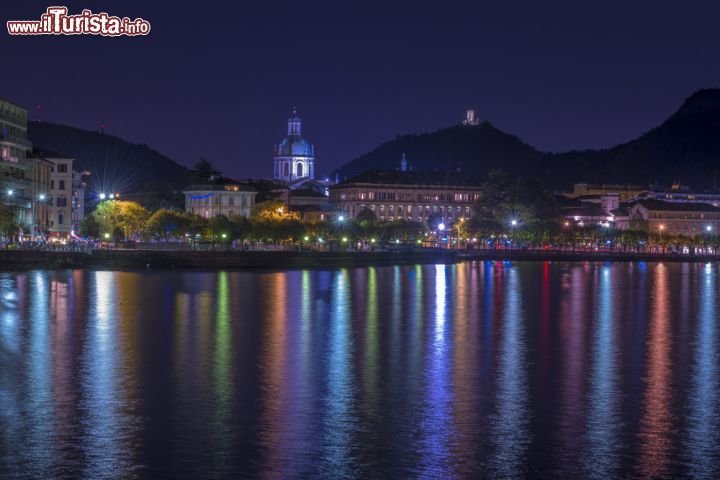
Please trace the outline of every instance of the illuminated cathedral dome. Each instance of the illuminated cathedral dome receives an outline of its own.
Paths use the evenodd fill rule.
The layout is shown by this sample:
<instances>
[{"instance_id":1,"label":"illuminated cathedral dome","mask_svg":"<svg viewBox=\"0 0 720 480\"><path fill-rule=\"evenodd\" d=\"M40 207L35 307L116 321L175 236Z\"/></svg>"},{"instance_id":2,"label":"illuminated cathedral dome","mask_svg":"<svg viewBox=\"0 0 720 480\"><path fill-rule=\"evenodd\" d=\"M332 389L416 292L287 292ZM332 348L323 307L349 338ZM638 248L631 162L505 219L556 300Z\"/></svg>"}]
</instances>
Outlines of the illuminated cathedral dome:
<instances>
[{"instance_id":1,"label":"illuminated cathedral dome","mask_svg":"<svg viewBox=\"0 0 720 480\"><path fill-rule=\"evenodd\" d=\"M308 141L301 137L296 135L288 135L276 148L275 155L292 156L313 156L313 147Z\"/></svg>"},{"instance_id":2,"label":"illuminated cathedral dome","mask_svg":"<svg viewBox=\"0 0 720 480\"><path fill-rule=\"evenodd\" d=\"M288 120L288 131L287 135L279 144L275 146L274 159L274 179L290 182L298 179L307 177L314 178L314 146L301 136L301 120L298 116L294 108L292 115Z\"/></svg>"}]
</instances>

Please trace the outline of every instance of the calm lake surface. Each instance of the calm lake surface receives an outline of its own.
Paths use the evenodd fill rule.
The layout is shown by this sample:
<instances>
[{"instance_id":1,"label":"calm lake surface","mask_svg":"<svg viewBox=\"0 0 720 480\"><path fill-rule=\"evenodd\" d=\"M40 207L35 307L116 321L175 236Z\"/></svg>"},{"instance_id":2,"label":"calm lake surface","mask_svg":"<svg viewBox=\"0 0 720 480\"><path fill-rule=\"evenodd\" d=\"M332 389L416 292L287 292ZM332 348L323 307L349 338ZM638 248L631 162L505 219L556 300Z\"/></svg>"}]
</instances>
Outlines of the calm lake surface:
<instances>
[{"instance_id":1,"label":"calm lake surface","mask_svg":"<svg viewBox=\"0 0 720 480\"><path fill-rule=\"evenodd\" d=\"M720 478L720 339L717 264L478 263L318 271L260 272L166 272L40 271L0 273L0 478L483 478Z\"/></svg>"}]
</instances>

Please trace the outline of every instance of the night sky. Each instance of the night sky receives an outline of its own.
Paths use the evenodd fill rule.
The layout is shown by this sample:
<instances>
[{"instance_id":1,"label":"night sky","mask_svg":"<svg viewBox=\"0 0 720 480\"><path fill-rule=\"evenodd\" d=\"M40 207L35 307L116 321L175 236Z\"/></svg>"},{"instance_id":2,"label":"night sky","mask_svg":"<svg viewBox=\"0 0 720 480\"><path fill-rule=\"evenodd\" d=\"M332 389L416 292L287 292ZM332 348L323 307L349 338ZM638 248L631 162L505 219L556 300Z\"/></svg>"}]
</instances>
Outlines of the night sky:
<instances>
[{"instance_id":1,"label":"night sky","mask_svg":"<svg viewBox=\"0 0 720 480\"><path fill-rule=\"evenodd\" d=\"M720 77L720 4L716 1L690 2L545 2L531 1L483 2L340 2L206 1L194 3L195 8L172 7L172 2L144 1L86 2L4 2L2 12L0 96L28 107L35 120L37 104L42 106L41 119L95 130L104 114L108 133L148 145L188 166L203 155L232 177L271 177L273 145L285 135L287 118L294 104L304 122L304 134L316 147L316 171L323 174L399 134L430 131L460 122L467 108L475 108L479 117L543 150L607 147L633 138L664 120L696 89L718 86ZM85 8L120 16L143 17L152 23L149 37L113 38L85 36L9 37L4 26L5 20L38 19L48 5L65 4L73 14Z\"/></svg>"}]
</instances>

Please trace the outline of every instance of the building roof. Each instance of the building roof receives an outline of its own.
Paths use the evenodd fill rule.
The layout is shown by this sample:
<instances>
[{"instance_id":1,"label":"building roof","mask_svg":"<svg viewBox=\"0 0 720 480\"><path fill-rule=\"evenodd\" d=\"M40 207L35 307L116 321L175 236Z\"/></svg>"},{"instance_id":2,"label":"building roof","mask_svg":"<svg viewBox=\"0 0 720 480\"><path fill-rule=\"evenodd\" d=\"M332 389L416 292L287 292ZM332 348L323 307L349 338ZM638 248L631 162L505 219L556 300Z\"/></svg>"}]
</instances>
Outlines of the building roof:
<instances>
[{"instance_id":1,"label":"building roof","mask_svg":"<svg viewBox=\"0 0 720 480\"><path fill-rule=\"evenodd\" d=\"M42 158L71 159L75 159L72 156L56 152L46 149L38 147L34 147L32 150L33 154Z\"/></svg>"},{"instance_id":2,"label":"building roof","mask_svg":"<svg viewBox=\"0 0 720 480\"><path fill-rule=\"evenodd\" d=\"M695 212L720 212L720 208L719 208L707 203L674 202L668 202L652 199L644 199L638 201L637 204L644 206L647 210L662 211Z\"/></svg>"},{"instance_id":3,"label":"building roof","mask_svg":"<svg viewBox=\"0 0 720 480\"><path fill-rule=\"evenodd\" d=\"M331 189L347 187L356 184L376 184L391 185L414 186L443 186L466 187L479 187L484 183L477 178L465 173L457 172L401 171L397 170L371 170L352 177L336 185L330 187Z\"/></svg>"},{"instance_id":4,"label":"building roof","mask_svg":"<svg viewBox=\"0 0 720 480\"><path fill-rule=\"evenodd\" d=\"M298 135L289 135L282 140L282 142L276 147L275 156L302 156L313 157L314 154L312 145L302 137Z\"/></svg>"},{"instance_id":5,"label":"building roof","mask_svg":"<svg viewBox=\"0 0 720 480\"><path fill-rule=\"evenodd\" d=\"M225 191L227 186L238 187L232 191L256 192L255 188L251 186L226 177L211 177L208 181L202 184L197 184L189 186L183 189L183 191Z\"/></svg>"},{"instance_id":6,"label":"building roof","mask_svg":"<svg viewBox=\"0 0 720 480\"><path fill-rule=\"evenodd\" d=\"M299 188L301 189L290 190L290 195L293 197L301 197L322 198L326 198L326 195L309 188Z\"/></svg>"}]
</instances>

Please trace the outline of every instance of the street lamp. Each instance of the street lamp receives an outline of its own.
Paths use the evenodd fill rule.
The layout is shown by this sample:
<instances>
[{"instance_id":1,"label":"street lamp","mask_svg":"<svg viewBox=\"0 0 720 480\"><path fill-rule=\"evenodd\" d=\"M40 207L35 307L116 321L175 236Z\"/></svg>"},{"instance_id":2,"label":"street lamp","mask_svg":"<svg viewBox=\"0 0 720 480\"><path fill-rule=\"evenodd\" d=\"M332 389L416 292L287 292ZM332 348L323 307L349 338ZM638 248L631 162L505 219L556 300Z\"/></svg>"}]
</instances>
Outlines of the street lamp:
<instances>
[{"instance_id":1,"label":"street lamp","mask_svg":"<svg viewBox=\"0 0 720 480\"><path fill-rule=\"evenodd\" d=\"M511 221L511 226L513 226L513 227L517 225L517 220L513 219Z\"/></svg>"},{"instance_id":2,"label":"street lamp","mask_svg":"<svg viewBox=\"0 0 720 480\"><path fill-rule=\"evenodd\" d=\"M110 234L109 233L105 233L104 236L104 237L106 240L110 238Z\"/></svg>"},{"instance_id":3,"label":"street lamp","mask_svg":"<svg viewBox=\"0 0 720 480\"><path fill-rule=\"evenodd\" d=\"M707 225L706 227L706 231L709 232L713 231L712 230L712 226L711 225Z\"/></svg>"},{"instance_id":4,"label":"street lamp","mask_svg":"<svg viewBox=\"0 0 720 480\"><path fill-rule=\"evenodd\" d=\"M14 193L15 192L11 189L9 189L8 191L7 189L7 194L8 196L12 196Z\"/></svg>"},{"instance_id":5,"label":"street lamp","mask_svg":"<svg viewBox=\"0 0 720 480\"><path fill-rule=\"evenodd\" d=\"M338 217L338 221L341 222L343 222L345 218L343 217L345 216L341 215Z\"/></svg>"},{"instance_id":6,"label":"street lamp","mask_svg":"<svg viewBox=\"0 0 720 480\"><path fill-rule=\"evenodd\" d=\"M46 197L46 195L44 194L40 194L39 196L39 200L44 201Z\"/></svg>"},{"instance_id":7,"label":"street lamp","mask_svg":"<svg viewBox=\"0 0 720 480\"><path fill-rule=\"evenodd\" d=\"M101 193L100 192L99 197L101 200L105 200L107 196L106 195L105 193Z\"/></svg>"},{"instance_id":8,"label":"street lamp","mask_svg":"<svg viewBox=\"0 0 720 480\"><path fill-rule=\"evenodd\" d=\"M444 231L446 227L444 223L440 223L438 226L438 230L440 231Z\"/></svg>"}]
</instances>

